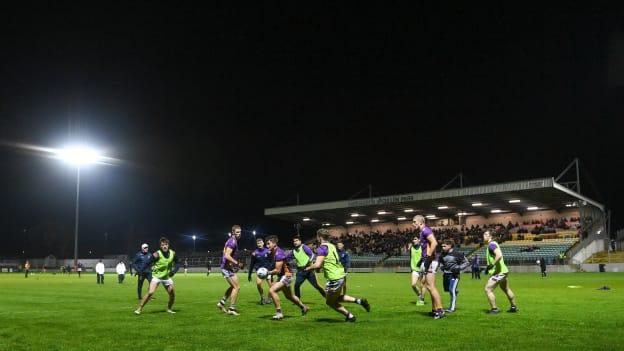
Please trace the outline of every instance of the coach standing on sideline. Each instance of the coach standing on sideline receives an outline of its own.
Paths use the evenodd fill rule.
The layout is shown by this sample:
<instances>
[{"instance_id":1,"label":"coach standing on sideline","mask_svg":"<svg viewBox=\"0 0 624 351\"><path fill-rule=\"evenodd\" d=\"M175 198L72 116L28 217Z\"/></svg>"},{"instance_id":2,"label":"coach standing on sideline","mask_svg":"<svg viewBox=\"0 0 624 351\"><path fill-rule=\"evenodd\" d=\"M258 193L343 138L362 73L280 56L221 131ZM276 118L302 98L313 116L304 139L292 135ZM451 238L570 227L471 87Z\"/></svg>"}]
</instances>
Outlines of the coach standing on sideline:
<instances>
[{"instance_id":1,"label":"coach standing on sideline","mask_svg":"<svg viewBox=\"0 0 624 351\"><path fill-rule=\"evenodd\" d=\"M105 267L101 259L100 259L98 263L96 264L95 269L97 276L97 284L104 284L104 281Z\"/></svg>"},{"instance_id":2,"label":"coach standing on sideline","mask_svg":"<svg viewBox=\"0 0 624 351\"><path fill-rule=\"evenodd\" d=\"M135 256L132 265L135 269L138 280L137 281L138 285L137 286L138 299L141 300L142 298L142 288L144 280L148 279L148 283L150 283L152 279L152 273L151 268L152 260L152 256L149 252L149 245L145 243L141 245L141 249Z\"/></svg>"}]
</instances>

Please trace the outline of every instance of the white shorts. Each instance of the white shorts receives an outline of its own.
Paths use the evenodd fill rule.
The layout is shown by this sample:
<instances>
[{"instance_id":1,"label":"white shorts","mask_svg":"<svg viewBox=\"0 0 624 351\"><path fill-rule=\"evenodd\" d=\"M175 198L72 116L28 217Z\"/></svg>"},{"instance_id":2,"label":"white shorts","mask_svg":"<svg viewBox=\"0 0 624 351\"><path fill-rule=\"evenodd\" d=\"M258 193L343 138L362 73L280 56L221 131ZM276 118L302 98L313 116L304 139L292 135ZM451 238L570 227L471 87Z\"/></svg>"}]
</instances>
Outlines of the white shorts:
<instances>
[{"instance_id":1,"label":"white shorts","mask_svg":"<svg viewBox=\"0 0 624 351\"><path fill-rule=\"evenodd\" d=\"M421 262L420 273L422 274L426 274L431 273L435 274L438 268L439 264L439 262L437 261L432 261L428 271L425 271L425 266L424 261L422 264Z\"/></svg>"},{"instance_id":2,"label":"white shorts","mask_svg":"<svg viewBox=\"0 0 624 351\"><path fill-rule=\"evenodd\" d=\"M493 275L492 275L489 280L494 282L499 283L507 278L507 274L505 273L501 273Z\"/></svg>"},{"instance_id":3,"label":"white shorts","mask_svg":"<svg viewBox=\"0 0 624 351\"><path fill-rule=\"evenodd\" d=\"M236 276L236 273L230 270L223 268L221 270L223 277L227 279Z\"/></svg>"},{"instance_id":4,"label":"white shorts","mask_svg":"<svg viewBox=\"0 0 624 351\"><path fill-rule=\"evenodd\" d=\"M173 280L170 278L165 279L161 279L154 277L152 277L152 279L150 282L150 284L154 284L155 283L156 285L163 284L164 287L172 286L174 285Z\"/></svg>"},{"instance_id":5,"label":"white shorts","mask_svg":"<svg viewBox=\"0 0 624 351\"><path fill-rule=\"evenodd\" d=\"M286 287L289 287L292 281L292 276L287 276L285 275L281 277L279 281L281 283Z\"/></svg>"},{"instance_id":6,"label":"white shorts","mask_svg":"<svg viewBox=\"0 0 624 351\"><path fill-rule=\"evenodd\" d=\"M424 275L421 271L412 271L411 274L412 279L418 279Z\"/></svg>"}]
</instances>

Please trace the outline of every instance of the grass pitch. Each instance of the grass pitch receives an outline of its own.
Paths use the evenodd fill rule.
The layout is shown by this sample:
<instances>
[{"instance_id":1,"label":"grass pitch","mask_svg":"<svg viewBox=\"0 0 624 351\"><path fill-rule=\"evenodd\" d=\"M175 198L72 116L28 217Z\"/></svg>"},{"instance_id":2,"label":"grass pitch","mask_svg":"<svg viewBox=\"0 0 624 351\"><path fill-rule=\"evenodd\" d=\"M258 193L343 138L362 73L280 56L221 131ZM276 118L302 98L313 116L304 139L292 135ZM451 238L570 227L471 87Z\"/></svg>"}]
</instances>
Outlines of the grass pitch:
<instances>
[{"instance_id":1,"label":"grass pitch","mask_svg":"<svg viewBox=\"0 0 624 351\"><path fill-rule=\"evenodd\" d=\"M487 277L481 280L471 280L469 274L462 276L457 312L441 320L434 320L426 315L431 307L429 299L425 306L416 306L415 297L409 285L409 275L393 273L353 274L349 276L348 294L369 298L373 310L368 314L358 305L347 306L359 318L355 324L345 323L342 316L328 308L318 293L305 282L302 290L303 300L313 309L303 318L297 307L283 299L284 321L272 321L273 305L259 306L255 283L247 283L246 275L240 275L242 286L238 306L241 316L227 316L214 307L228 285L219 274L178 274L175 278L177 298L174 308L178 313L174 315L165 313L167 294L161 287L140 316L132 314L137 305L136 278L127 276L124 284L118 284L115 274L107 274L105 285L97 285L95 275L87 274L81 277L48 274L34 274L26 279L21 274L0 274L3 297L0 301L0 350L297 350L499 350L624 350L624 273L588 273L554 274L542 279L538 273L510 275L510 286L516 294L520 312L515 314L486 315L488 305L483 290ZM497 290L497 299L500 309L505 310L510 306L503 294ZM601 291L596 288L608 285L612 290ZM443 302L448 305L448 294L443 293Z\"/></svg>"}]
</instances>

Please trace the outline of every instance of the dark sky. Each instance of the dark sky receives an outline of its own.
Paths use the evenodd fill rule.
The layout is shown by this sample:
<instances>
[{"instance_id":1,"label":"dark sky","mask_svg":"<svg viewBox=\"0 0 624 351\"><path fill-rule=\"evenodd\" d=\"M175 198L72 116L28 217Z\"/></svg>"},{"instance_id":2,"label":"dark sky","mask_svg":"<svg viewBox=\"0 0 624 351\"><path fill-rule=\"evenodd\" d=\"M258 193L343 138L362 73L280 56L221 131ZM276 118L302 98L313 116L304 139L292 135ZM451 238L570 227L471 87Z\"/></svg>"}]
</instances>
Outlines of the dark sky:
<instances>
[{"instance_id":1,"label":"dark sky","mask_svg":"<svg viewBox=\"0 0 624 351\"><path fill-rule=\"evenodd\" d=\"M263 209L283 203L299 192L303 203L344 199L371 183L378 195L438 189L461 170L470 185L556 175L575 157L580 157L585 171L582 191L613 209L615 228L622 223L624 189L621 184L624 74L624 39L621 14L613 9L594 7L523 8L510 5L476 8L473 4L445 7L397 7L384 3L382 7L338 5L215 5L205 8L174 6L160 9L152 3L118 3L116 7L67 6L54 2L21 9L5 8L0 11L0 140L56 147L72 141L86 141L105 149L109 155L127 161L117 166L99 166L83 170L81 202L81 254L91 249L99 254L124 251L166 233L177 247L188 248L191 241L183 234L201 233L198 248L219 247L231 224L238 223L251 230L289 235L292 226L263 218ZM0 148L2 256L16 255L24 250L36 255L70 256L73 243L75 176L71 167L6 146Z\"/></svg>"}]
</instances>

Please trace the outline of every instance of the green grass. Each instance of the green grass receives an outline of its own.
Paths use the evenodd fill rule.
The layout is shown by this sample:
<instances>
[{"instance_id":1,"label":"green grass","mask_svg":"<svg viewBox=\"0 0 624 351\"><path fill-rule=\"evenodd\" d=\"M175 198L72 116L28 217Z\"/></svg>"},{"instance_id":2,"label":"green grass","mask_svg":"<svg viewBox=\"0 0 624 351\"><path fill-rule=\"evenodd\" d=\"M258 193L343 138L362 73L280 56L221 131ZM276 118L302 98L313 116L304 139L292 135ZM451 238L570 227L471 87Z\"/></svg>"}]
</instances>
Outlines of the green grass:
<instances>
[{"instance_id":1,"label":"green grass","mask_svg":"<svg viewBox=\"0 0 624 351\"><path fill-rule=\"evenodd\" d=\"M213 273L210 277L200 274L179 275L175 277L177 294L176 315L164 313L167 297L162 287L140 317L133 314L137 303L135 277L128 277L123 285L117 284L115 275L107 275L105 286L96 285L94 275L72 276L37 274L26 279L19 274L0 274L3 297L0 301L0 350L246 350L420 350L424 349L503 350L519 349L560 350L609 350L624 349L622 333L624 326L624 273L587 273L553 274L544 280L537 274L511 274L510 287L515 291L521 312L514 314L486 315L488 305L482 289L486 280L471 280L469 275L464 275L461 282L457 313L437 321L425 315L431 305L416 306L408 274L352 274L349 278L349 294L368 297L373 309L369 314L356 304L347 307L359 317L356 324L344 324L343 317L326 306L320 296L305 282L302 296L312 309L304 318L296 307L287 301L282 302L286 319L272 322L273 306L257 306L258 295L254 285L244 278L238 305L241 316L229 316L217 311L215 305L227 285L220 274ZM506 311L508 303L501 292L497 291L499 306ZM595 290L604 285L611 286L610 292ZM442 294L446 305L449 295Z\"/></svg>"}]
</instances>

